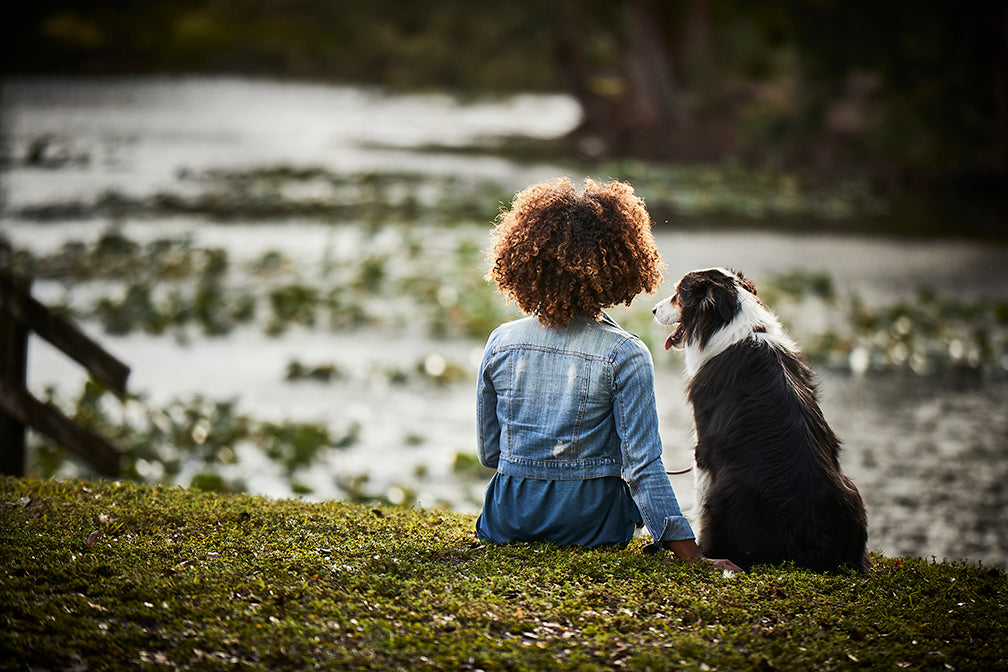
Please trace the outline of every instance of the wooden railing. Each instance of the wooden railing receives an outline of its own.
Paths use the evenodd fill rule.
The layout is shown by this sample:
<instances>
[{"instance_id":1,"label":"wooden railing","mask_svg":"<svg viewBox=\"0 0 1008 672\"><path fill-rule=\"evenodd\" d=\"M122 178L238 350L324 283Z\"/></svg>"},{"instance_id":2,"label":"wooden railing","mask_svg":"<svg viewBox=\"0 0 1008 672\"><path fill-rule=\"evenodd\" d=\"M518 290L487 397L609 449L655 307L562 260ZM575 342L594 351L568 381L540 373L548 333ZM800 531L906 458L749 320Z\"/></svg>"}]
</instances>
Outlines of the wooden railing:
<instances>
[{"instance_id":1,"label":"wooden railing","mask_svg":"<svg viewBox=\"0 0 1008 672\"><path fill-rule=\"evenodd\" d=\"M83 366L94 379L120 394L125 394L129 368L111 355L67 320L54 313L30 295L30 281L0 270L0 474L24 475L26 426L35 429L89 463L102 475L115 476L119 474L121 453L119 449L103 438L77 425L53 406L39 401L27 390L27 350L29 333L33 331Z\"/></svg>"}]
</instances>

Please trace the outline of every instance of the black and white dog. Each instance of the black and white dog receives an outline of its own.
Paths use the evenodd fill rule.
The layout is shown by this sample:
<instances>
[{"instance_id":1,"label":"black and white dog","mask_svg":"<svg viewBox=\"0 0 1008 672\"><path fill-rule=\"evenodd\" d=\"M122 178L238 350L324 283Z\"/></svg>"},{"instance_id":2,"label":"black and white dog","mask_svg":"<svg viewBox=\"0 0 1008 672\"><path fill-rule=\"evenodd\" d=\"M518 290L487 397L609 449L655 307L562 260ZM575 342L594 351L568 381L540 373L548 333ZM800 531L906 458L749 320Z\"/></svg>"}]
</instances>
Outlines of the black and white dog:
<instances>
[{"instance_id":1,"label":"black and white dog","mask_svg":"<svg viewBox=\"0 0 1008 672\"><path fill-rule=\"evenodd\" d=\"M697 442L695 453L699 545L707 557L728 558L745 569L757 564L789 561L818 571L847 566L864 571L872 566L866 552L867 522L863 500L853 482L842 473L839 463L839 441L818 406L815 376L803 354L783 329L775 315L758 299L755 286L740 273L720 268L690 272L679 281L674 295L653 307L656 321L675 328L664 346L684 349L688 398L693 408Z\"/></svg>"}]
</instances>

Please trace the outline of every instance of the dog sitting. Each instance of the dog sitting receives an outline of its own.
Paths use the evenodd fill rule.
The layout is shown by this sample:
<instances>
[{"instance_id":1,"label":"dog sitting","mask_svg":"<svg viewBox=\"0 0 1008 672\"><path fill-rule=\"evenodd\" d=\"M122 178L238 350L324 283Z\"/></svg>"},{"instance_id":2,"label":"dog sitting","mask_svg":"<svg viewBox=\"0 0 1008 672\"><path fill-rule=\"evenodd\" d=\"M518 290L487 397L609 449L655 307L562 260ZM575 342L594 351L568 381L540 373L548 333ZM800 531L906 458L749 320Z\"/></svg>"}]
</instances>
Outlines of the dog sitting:
<instances>
[{"instance_id":1,"label":"dog sitting","mask_svg":"<svg viewBox=\"0 0 1008 672\"><path fill-rule=\"evenodd\" d=\"M867 521L863 501L853 482L842 473L839 463L839 441L818 406L815 376L803 354L758 297L755 286L740 273L722 268L690 272L681 279L673 296L656 304L652 313L660 324L675 327L664 347L684 349L688 399L693 408L696 432L695 469L700 548L707 557L728 558L747 569L756 564L790 561L818 572L848 566L864 572L872 566L866 551Z\"/></svg>"}]
</instances>

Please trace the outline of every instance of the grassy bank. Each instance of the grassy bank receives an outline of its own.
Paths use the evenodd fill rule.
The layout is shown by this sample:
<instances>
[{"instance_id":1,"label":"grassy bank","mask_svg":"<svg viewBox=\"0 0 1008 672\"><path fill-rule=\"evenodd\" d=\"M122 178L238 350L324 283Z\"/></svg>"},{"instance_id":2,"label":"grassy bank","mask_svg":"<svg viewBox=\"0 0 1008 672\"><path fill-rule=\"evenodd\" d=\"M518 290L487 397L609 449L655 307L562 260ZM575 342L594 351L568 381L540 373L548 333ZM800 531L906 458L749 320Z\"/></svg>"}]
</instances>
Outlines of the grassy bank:
<instances>
[{"instance_id":1,"label":"grassy bank","mask_svg":"<svg viewBox=\"0 0 1008 672\"><path fill-rule=\"evenodd\" d=\"M338 502L315 504L105 482L4 480L0 488L0 669L101 669L545 669L549 667L580 669L1004 669L1008 662L1008 581L1002 569L876 556L872 573L820 575L790 568L762 568L730 578L664 557L644 555L640 540L624 551L587 551L536 544L490 547L476 543L471 517L424 510L368 507Z\"/></svg>"}]
</instances>

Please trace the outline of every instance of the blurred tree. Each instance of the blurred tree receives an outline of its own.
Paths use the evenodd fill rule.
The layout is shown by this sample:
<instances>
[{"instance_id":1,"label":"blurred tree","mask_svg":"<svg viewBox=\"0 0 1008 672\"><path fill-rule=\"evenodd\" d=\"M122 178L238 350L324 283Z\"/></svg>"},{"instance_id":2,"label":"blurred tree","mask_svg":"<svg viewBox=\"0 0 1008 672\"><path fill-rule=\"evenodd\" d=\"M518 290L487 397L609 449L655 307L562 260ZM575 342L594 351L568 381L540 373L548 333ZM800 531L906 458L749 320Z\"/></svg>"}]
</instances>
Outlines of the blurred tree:
<instances>
[{"instance_id":1,"label":"blurred tree","mask_svg":"<svg viewBox=\"0 0 1008 672\"><path fill-rule=\"evenodd\" d=\"M930 0L908 3L884 3L855 0L833 3L816 0L790 0L791 35L799 50L802 83L813 125L854 141L850 149L870 158L877 169L886 166L893 175L905 167L924 174L959 174L975 179L978 173L989 175L1008 171L1008 2L976 0L957 2ZM875 98L876 118L855 121L854 128L845 128L843 103L855 101L860 97Z\"/></svg>"},{"instance_id":2,"label":"blurred tree","mask_svg":"<svg viewBox=\"0 0 1008 672\"><path fill-rule=\"evenodd\" d=\"M734 132L721 116L706 115L703 124L698 123L700 108L710 100L705 94L719 95L730 87L727 79L715 88L698 81L714 69L709 54L711 13L709 0L688 0L674 4L649 0L627 0L621 3L599 2L594 3L570 1L554 5L555 57L568 89L578 98L584 111L583 123L571 134L579 150L588 155L629 155L641 157L712 160L738 149ZM599 49L598 41L609 48Z\"/></svg>"},{"instance_id":3,"label":"blurred tree","mask_svg":"<svg viewBox=\"0 0 1008 672\"><path fill-rule=\"evenodd\" d=\"M738 0L683 0L674 4L652 0L626 0L621 3L568 2L557 5L555 20L556 58L568 89L580 100L586 117L572 136L583 153L708 160L733 155L829 169L867 164L877 176L897 180L908 176L960 175L974 181L981 175L1004 177L1008 160L1008 2L949 2L881 3L867 1L785 0L779 3L749 3ZM594 44L599 30L611 46L600 60Z\"/></svg>"}]
</instances>

